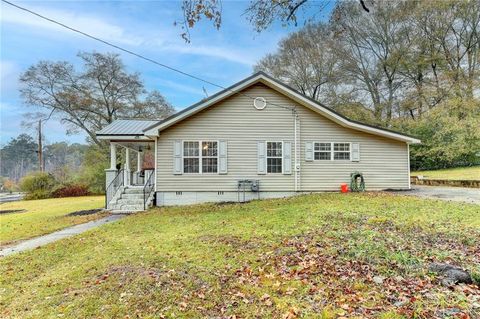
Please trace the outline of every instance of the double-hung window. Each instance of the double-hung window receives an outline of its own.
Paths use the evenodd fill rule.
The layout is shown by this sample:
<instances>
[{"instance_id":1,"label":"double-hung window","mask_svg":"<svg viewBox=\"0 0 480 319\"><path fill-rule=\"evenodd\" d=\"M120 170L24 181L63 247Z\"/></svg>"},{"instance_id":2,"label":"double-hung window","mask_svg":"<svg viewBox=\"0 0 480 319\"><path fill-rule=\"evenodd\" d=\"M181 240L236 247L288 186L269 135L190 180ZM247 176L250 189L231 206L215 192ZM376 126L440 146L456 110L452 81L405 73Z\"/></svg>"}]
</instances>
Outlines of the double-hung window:
<instances>
[{"instance_id":1,"label":"double-hung window","mask_svg":"<svg viewBox=\"0 0 480 319\"><path fill-rule=\"evenodd\" d=\"M267 142L267 157L266 155L267 163L267 173L282 173L282 159L283 143L281 142Z\"/></svg>"},{"instance_id":2,"label":"double-hung window","mask_svg":"<svg viewBox=\"0 0 480 319\"><path fill-rule=\"evenodd\" d=\"M199 141L183 141L183 173L199 173L200 171L199 166L200 162Z\"/></svg>"},{"instance_id":3,"label":"double-hung window","mask_svg":"<svg viewBox=\"0 0 480 319\"><path fill-rule=\"evenodd\" d=\"M204 141L201 143L202 151L202 159L201 157L202 165L202 173L217 173L218 171L218 146L217 142L209 141Z\"/></svg>"},{"instance_id":4,"label":"double-hung window","mask_svg":"<svg viewBox=\"0 0 480 319\"><path fill-rule=\"evenodd\" d=\"M350 143L333 143L333 150L334 160L350 160Z\"/></svg>"},{"instance_id":5,"label":"double-hung window","mask_svg":"<svg viewBox=\"0 0 480 319\"><path fill-rule=\"evenodd\" d=\"M331 160L331 143L314 143L314 159L317 160Z\"/></svg>"},{"instance_id":6,"label":"double-hung window","mask_svg":"<svg viewBox=\"0 0 480 319\"><path fill-rule=\"evenodd\" d=\"M183 173L218 173L218 143L215 141L183 141Z\"/></svg>"}]
</instances>

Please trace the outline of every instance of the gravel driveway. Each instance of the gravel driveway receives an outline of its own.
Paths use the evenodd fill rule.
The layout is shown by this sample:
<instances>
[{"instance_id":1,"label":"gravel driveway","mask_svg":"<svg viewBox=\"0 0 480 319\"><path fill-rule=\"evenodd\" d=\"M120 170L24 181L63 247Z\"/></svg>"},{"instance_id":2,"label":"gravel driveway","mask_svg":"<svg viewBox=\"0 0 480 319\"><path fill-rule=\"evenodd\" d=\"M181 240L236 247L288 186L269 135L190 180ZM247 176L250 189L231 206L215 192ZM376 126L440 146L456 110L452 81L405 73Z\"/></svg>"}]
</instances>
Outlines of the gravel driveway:
<instances>
[{"instance_id":1,"label":"gravel driveway","mask_svg":"<svg viewBox=\"0 0 480 319\"><path fill-rule=\"evenodd\" d=\"M474 188L450 187L424 186L418 185L412 185L412 191L399 191L394 193L402 195L423 197L451 201L457 201L469 203L480 204L480 189Z\"/></svg>"}]
</instances>

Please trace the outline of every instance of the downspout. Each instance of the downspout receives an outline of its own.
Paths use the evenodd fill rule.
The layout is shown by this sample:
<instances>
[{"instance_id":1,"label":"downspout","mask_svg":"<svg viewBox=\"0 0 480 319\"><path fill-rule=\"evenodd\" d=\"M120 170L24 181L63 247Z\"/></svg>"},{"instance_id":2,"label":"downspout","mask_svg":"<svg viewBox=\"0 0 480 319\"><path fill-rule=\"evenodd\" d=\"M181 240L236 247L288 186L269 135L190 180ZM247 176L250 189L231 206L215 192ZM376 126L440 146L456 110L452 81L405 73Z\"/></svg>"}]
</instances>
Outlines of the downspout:
<instances>
[{"instance_id":1,"label":"downspout","mask_svg":"<svg viewBox=\"0 0 480 319\"><path fill-rule=\"evenodd\" d=\"M408 188L410 191L411 187L411 180L410 163L410 152L409 143L407 143L407 162L408 168L407 166L408 172Z\"/></svg>"},{"instance_id":2,"label":"downspout","mask_svg":"<svg viewBox=\"0 0 480 319\"><path fill-rule=\"evenodd\" d=\"M298 147L300 143L298 141L300 133L298 131L299 123L299 117L295 107L292 109L292 113L294 120L294 148L295 152L294 165L294 186L295 192L299 192L299 176L300 166L298 157L299 153Z\"/></svg>"},{"instance_id":3,"label":"downspout","mask_svg":"<svg viewBox=\"0 0 480 319\"><path fill-rule=\"evenodd\" d=\"M157 151L158 137L155 137L154 154L154 175L155 173L154 180L154 192L157 192L157 175L158 177L157 168Z\"/></svg>"},{"instance_id":4,"label":"downspout","mask_svg":"<svg viewBox=\"0 0 480 319\"><path fill-rule=\"evenodd\" d=\"M297 181L297 137L297 118L295 108L294 110L293 108L292 113L294 120L294 148L295 152L294 165L294 189L296 193L298 188Z\"/></svg>"},{"instance_id":5,"label":"downspout","mask_svg":"<svg viewBox=\"0 0 480 319\"><path fill-rule=\"evenodd\" d=\"M296 156L297 164L295 168L296 172L297 170L297 174L298 186L297 191L301 191L302 187L301 186L301 162L300 158L301 150L301 137L300 132L301 132L300 128L300 124L301 124L299 115L296 112L296 119L298 123L297 126L297 145L298 153L296 150Z\"/></svg>"}]
</instances>

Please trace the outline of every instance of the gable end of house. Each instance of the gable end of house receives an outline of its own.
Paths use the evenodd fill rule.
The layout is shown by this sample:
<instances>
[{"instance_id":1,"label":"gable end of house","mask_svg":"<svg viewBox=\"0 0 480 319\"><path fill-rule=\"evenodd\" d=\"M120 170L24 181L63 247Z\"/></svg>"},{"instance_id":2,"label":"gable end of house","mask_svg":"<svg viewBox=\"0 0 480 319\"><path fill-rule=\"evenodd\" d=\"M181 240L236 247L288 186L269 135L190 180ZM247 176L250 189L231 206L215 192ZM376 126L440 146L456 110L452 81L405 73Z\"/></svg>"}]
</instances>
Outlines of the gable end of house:
<instances>
[{"instance_id":1,"label":"gable end of house","mask_svg":"<svg viewBox=\"0 0 480 319\"><path fill-rule=\"evenodd\" d=\"M271 77L262 71L255 74L195 104L178 112L177 113L146 128L143 131L146 136L159 136L159 132L175 124L232 96L237 95L244 95L252 99L252 104L255 97L246 95L242 91L257 83L261 83L274 90L288 97L298 103L320 114L342 126L356 130L397 140L411 144L422 143L419 139L408 135L391 130L374 126L349 119L315 100L304 95L287 85ZM282 106L288 109L289 106Z\"/></svg>"}]
</instances>

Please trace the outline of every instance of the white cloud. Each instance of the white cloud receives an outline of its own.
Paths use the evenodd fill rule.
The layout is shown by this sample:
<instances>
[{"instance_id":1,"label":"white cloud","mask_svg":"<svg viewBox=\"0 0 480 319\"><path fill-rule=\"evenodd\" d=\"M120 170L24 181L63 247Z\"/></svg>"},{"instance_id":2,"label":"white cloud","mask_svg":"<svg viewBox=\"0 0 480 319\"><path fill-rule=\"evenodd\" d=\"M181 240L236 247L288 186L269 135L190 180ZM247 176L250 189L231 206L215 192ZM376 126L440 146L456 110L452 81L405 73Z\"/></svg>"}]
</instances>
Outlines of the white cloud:
<instances>
[{"instance_id":1,"label":"white cloud","mask_svg":"<svg viewBox=\"0 0 480 319\"><path fill-rule=\"evenodd\" d=\"M197 95L203 96L204 94L203 90L190 86L172 81L168 80L159 79L155 81L155 82L162 86L168 87L176 90Z\"/></svg>"},{"instance_id":2,"label":"white cloud","mask_svg":"<svg viewBox=\"0 0 480 319\"><path fill-rule=\"evenodd\" d=\"M172 54L209 57L213 59L223 60L251 67L264 53L268 45L263 40L260 46L242 45L241 41L233 46L224 44L221 39L213 40L208 37L204 39L195 38L195 42L206 44L200 45L184 43L179 34L179 29L172 26L167 27L163 21L155 26L145 25L140 21L135 26L130 23L124 24L115 23L118 17L103 14L97 13L93 15L80 11L75 11L42 6L33 6L28 4L24 7L40 14L97 37L119 45L127 45L140 48L148 47L156 52L163 52ZM35 30L45 30L46 35L52 34L56 36L60 34L74 36L72 31L45 20L29 13L2 3L0 15L0 23L5 24L13 24Z\"/></svg>"},{"instance_id":3,"label":"white cloud","mask_svg":"<svg viewBox=\"0 0 480 319\"><path fill-rule=\"evenodd\" d=\"M106 17L88 15L81 12L76 12L45 7L28 6L26 8L52 19L76 29L92 35L101 39L113 42L115 44L120 44L135 46L146 45L150 45L152 49L163 52L211 57L250 66L254 64L257 58L250 49L246 50L237 48L231 48L220 45L196 45L183 43L175 28L171 30L156 30L155 34L147 34L136 35L123 27L107 21ZM0 22L3 24L13 24L38 30L39 28L51 31L60 32L64 34L74 35L72 31L24 11L2 4L2 8L0 16ZM170 40L175 37L178 37L178 42Z\"/></svg>"},{"instance_id":4,"label":"white cloud","mask_svg":"<svg viewBox=\"0 0 480 319\"><path fill-rule=\"evenodd\" d=\"M189 44L169 44L158 47L161 50L181 54L186 54L206 56L225 60L246 65L250 66L254 64L256 60L256 57L252 56L246 52L238 49L233 49L225 47L219 46L210 45L206 46L196 46Z\"/></svg>"},{"instance_id":5,"label":"white cloud","mask_svg":"<svg viewBox=\"0 0 480 319\"><path fill-rule=\"evenodd\" d=\"M40 7L30 6L25 7L44 16L65 24L71 27L105 40L114 41L117 43L132 45L139 45L143 40L128 33L120 26L107 22L104 18L86 15L82 13L77 13L69 11ZM72 34L72 31L36 16L32 14L2 3L2 8L0 16L0 22L3 23L15 24L36 29L40 28L60 32Z\"/></svg>"}]
</instances>

